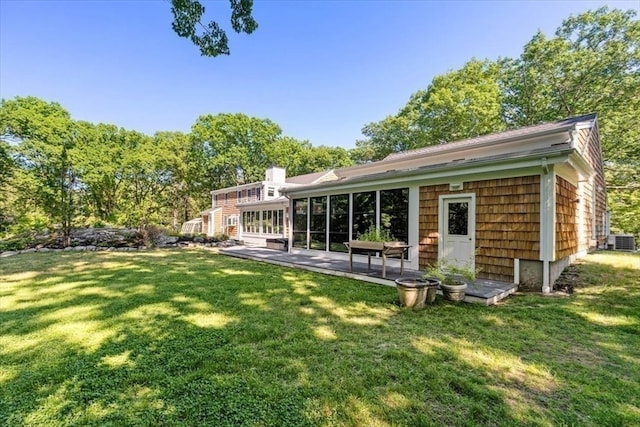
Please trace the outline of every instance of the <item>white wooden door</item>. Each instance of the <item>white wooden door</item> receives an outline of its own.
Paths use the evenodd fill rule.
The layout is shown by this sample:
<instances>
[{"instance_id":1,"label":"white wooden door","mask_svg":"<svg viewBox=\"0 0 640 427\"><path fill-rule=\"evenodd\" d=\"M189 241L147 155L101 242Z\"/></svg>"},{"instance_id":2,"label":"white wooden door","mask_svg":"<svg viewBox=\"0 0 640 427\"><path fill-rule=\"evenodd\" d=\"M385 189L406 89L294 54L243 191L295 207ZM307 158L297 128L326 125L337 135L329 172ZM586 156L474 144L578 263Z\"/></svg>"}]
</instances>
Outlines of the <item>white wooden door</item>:
<instances>
[{"instance_id":1,"label":"white wooden door","mask_svg":"<svg viewBox=\"0 0 640 427\"><path fill-rule=\"evenodd\" d=\"M475 268L475 202L474 197L443 197L440 201L440 236L442 236L440 248L440 256L450 264Z\"/></svg>"}]
</instances>

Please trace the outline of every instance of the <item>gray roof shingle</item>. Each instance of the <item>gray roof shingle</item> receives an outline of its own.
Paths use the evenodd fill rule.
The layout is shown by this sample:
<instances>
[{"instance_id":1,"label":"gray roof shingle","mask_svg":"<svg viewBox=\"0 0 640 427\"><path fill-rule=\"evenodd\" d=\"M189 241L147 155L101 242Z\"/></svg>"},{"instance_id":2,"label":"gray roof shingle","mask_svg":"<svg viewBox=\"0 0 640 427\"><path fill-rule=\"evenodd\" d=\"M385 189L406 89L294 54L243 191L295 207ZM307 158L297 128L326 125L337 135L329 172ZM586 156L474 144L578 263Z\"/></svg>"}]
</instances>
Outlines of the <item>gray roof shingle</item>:
<instances>
[{"instance_id":1,"label":"gray roof shingle","mask_svg":"<svg viewBox=\"0 0 640 427\"><path fill-rule=\"evenodd\" d=\"M491 134L484 135L459 141L436 145L424 147L413 150L390 154L381 161L393 161L411 158L446 150L455 149L464 149L473 146L521 138L531 137L549 132L559 131L563 129L569 129L576 125L577 123L591 121L596 118L596 113L592 113L584 115L568 118L552 122L539 124Z\"/></svg>"}]
</instances>

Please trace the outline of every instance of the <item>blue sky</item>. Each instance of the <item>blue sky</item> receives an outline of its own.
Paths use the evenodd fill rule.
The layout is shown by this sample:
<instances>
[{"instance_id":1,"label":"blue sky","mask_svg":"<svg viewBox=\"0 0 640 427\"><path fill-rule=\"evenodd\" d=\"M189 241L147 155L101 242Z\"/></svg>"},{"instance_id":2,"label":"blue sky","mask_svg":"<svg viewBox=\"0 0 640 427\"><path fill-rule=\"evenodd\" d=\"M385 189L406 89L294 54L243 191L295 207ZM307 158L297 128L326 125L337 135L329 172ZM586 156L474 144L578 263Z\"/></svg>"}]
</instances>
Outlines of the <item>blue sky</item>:
<instances>
[{"instance_id":1,"label":"blue sky","mask_svg":"<svg viewBox=\"0 0 640 427\"><path fill-rule=\"evenodd\" d=\"M434 76L460 67L471 58L516 57L538 29L550 36L567 16L605 5L623 9L640 9L640 1L373 1L255 1L254 15L260 26L252 35L238 35L230 31L228 1L204 1L207 19L216 19L229 31L231 55L205 59L189 41L178 37L171 28L172 17L168 1L60 1L0 0L0 98L30 95L61 103L75 119L108 123L150 134L167 130L187 132L200 114L239 113L271 119L282 127L284 134L319 145L354 147L364 125L396 113L415 91L426 88Z\"/></svg>"}]
</instances>

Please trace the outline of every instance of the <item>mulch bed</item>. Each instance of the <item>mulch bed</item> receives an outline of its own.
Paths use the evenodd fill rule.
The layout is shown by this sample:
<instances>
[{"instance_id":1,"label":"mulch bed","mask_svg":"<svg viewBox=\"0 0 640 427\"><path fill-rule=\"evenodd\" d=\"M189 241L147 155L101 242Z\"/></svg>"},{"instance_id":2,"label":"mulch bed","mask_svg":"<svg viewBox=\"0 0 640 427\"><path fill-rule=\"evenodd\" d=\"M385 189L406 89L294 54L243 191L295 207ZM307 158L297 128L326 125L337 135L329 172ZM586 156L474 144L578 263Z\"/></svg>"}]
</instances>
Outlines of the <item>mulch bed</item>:
<instances>
[{"instance_id":1,"label":"mulch bed","mask_svg":"<svg viewBox=\"0 0 640 427\"><path fill-rule=\"evenodd\" d=\"M566 267L559 277L555 282L552 289L556 292L561 292L569 294L573 293L575 288L581 285L580 271L576 265L571 265Z\"/></svg>"}]
</instances>

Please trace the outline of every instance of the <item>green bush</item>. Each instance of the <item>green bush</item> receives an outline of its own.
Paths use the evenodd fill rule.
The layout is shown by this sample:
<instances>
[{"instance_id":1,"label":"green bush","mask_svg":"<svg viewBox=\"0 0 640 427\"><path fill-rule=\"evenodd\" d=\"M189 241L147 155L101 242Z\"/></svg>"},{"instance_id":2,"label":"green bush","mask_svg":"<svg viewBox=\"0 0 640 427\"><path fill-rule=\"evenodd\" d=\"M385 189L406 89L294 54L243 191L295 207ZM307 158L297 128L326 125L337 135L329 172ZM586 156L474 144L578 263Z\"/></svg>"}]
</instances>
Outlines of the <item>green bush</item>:
<instances>
[{"instance_id":1,"label":"green bush","mask_svg":"<svg viewBox=\"0 0 640 427\"><path fill-rule=\"evenodd\" d=\"M229 240L229 236L223 233L216 233L212 238L213 241L216 242L224 241Z\"/></svg>"},{"instance_id":2,"label":"green bush","mask_svg":"<svg viewBox=\"0 0 640 427\"><path fill-rule=\"evenodd\" d=\"M363 233L358 235L358 240L364 241L375 242L388 242L397 240L393 236L388 229L377 227L372 225L367 231Z\"/></svg>"},{"instance_id":3,"label":"green bush","mask_svg":"<svg viewBox=\"0 0 640 427\"><path fill-rule=\"evenodd\" d=\"M0 241L0 251L15 251L22 250L26 249L29 245L30 239L23 237L16 237Z\"/></svg>"},{"instance_id":4,"label":"green bush","mask_svg":"<svg viewBox=\"0 0 640 427\"><path fill-rule=\"evenodd\" d=\"M49 225L49 217L37 212L31 212L19 217L15 222L15 223L8 227L7 234L10 235L18 235L33 232L40 232L47 229Z\"/></svg>"},{"instance_id":5,"label":"green bush","mask_svg":"<svg viewBox=\"0 0 640 427\"><path fill-rule=\"evenodd\" d=\"M160 241L160 238L165 234L164 229L158 226L154 225L146 225L140 232L140 238L141 242L145 247L150 248L157 247Z\"/></svg>"}]
</instances>

